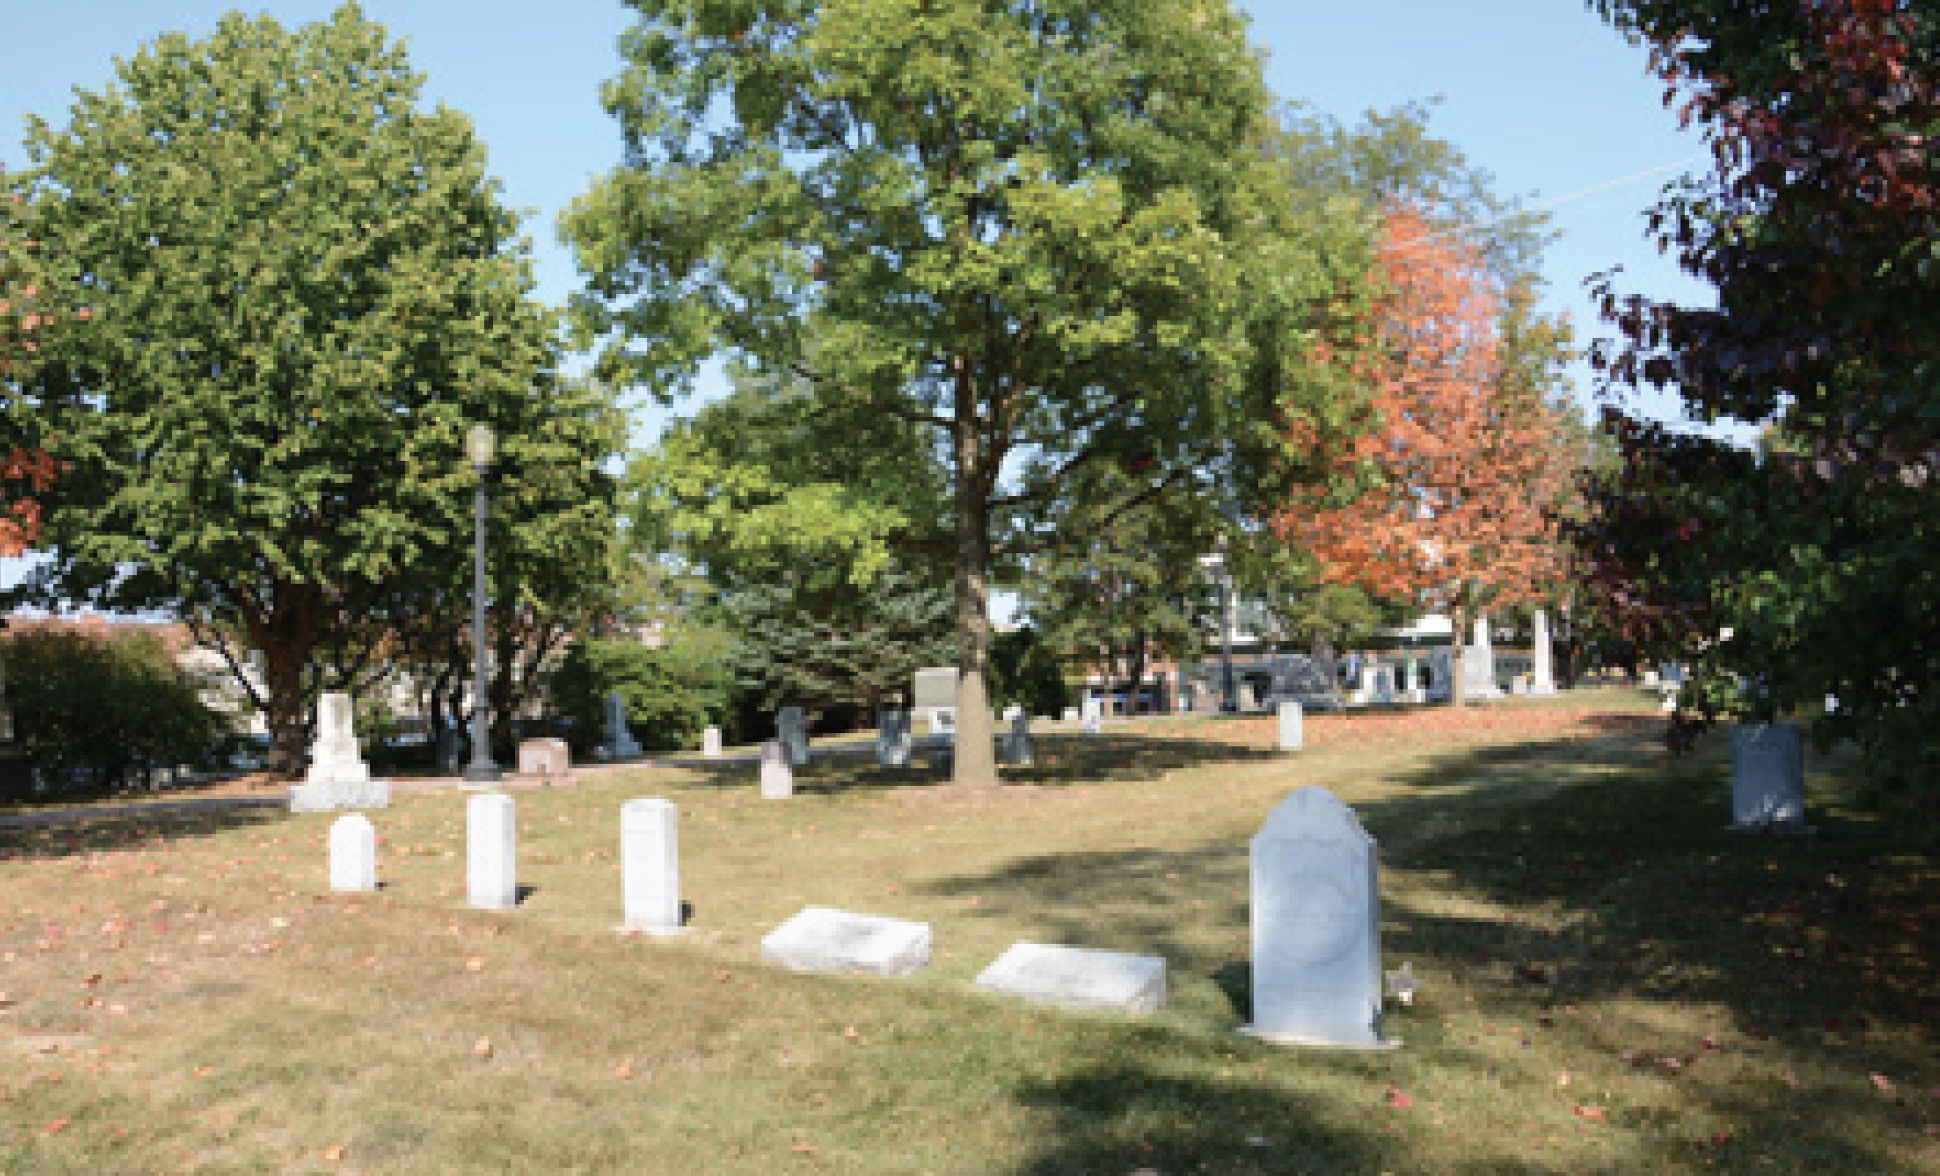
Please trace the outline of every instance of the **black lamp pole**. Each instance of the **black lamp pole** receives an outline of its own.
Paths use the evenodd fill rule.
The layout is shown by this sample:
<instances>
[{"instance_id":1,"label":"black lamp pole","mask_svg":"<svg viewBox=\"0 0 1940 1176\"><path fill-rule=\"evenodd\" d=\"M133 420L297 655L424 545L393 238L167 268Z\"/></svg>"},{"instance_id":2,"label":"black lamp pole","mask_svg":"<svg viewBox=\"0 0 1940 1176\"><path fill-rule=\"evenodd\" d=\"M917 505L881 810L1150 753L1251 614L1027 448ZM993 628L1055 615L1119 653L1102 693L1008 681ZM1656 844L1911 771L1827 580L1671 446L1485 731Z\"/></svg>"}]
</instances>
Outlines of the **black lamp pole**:
<instances>
[{"instance_id":1,"label":"black lamp pole","mask_svg":"<svg viewBox=\"0 0 1940 1176\"><path fill-rule=\"evenodd\" d=\"M473 626L474 646L474 686L471 722L472 756L461 777L467 784L495 784L501 780L501 773L491 757L487 716L485 603L486 597L486 524L488 505L486 481L491 463L495 441L492 431L485 425L474 425L466 435L466 449L477 476L475 496L475 549Z\"/></svg>"}]
</instances>

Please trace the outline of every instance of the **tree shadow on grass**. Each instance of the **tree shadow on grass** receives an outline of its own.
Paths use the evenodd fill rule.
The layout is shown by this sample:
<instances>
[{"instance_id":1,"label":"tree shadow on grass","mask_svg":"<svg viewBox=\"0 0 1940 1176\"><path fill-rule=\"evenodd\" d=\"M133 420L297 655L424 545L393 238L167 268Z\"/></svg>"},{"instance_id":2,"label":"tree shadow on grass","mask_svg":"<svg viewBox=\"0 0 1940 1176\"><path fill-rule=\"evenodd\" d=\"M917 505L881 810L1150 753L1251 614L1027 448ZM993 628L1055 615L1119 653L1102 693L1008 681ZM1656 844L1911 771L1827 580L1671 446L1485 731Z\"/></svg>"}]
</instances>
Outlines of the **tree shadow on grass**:
<instances>
[{"instance_id":1,"label":"tree shadow on grass","mask_svg":"<svg viewBox=\"0 0 1940 1176\"><path fill-rule=\"evenodd\" d=\"M286 805L263 806L223 804L183 808L152 806L129 809L86 810L57 814L29 823L0 823L0 861L39 860L152 848L169 841L202 836L240 827L260 827L280 822L288 816Z\"/></svg>"}]
</instances>

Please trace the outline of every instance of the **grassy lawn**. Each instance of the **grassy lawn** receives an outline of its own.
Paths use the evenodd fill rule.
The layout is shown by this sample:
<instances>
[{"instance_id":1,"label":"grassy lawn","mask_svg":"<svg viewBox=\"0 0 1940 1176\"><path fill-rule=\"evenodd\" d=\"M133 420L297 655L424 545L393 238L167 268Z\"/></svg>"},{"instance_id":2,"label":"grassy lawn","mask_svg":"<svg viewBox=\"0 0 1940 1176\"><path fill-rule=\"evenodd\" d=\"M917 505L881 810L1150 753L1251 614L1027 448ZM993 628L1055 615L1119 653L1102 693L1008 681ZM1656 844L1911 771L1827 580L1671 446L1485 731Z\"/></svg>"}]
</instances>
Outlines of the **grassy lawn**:
<instances>
[{"instance_id":1,"label":"grassy lawn","mask_svg":"<svg viewBox=\"0 0 1940 1176\"><path fill-rule=\"evenodd\" d=\"M1305 752L1275 754L1272 719L1131 722L1037 737L1038 763L1002 789L969 791L846 756L800 770L793 801L760 802L750 764L593 774L577 789L517 791L523 904L515 913L465 907L463 793L408 794L379 812L381 894L327 894L324 817L260 810L135 815L0 834L0 1172L1276 1173L1281 1172L1940 1172L1940 1075L1932 1032L1940 878L1930 847L1842 805L1850 763L1811 759L1812 838L1730 835L1727 751L1720 740L1681 760L1663 755L1654 700L1634 691L1604 690L1471 709L1308 717ZM1417 1003L1386 1020L1403 1048L1375 1055L1282 1049L1234 1034L1248 1019L1247 840L1277 801L1300 784L1326 785L1354 807L1382 845L1383 957L1423 977ZM1057 1012L973 991L971 977L1021 938L1166 956L1170 1004L1149 1017ZM913 979L890 981L799 975L754 962L760 936L809 903L932 923L937 958ZM670 941L619 934L618 807L641 795L677 801L690 933Z\"/></svg>"}]
</instances>

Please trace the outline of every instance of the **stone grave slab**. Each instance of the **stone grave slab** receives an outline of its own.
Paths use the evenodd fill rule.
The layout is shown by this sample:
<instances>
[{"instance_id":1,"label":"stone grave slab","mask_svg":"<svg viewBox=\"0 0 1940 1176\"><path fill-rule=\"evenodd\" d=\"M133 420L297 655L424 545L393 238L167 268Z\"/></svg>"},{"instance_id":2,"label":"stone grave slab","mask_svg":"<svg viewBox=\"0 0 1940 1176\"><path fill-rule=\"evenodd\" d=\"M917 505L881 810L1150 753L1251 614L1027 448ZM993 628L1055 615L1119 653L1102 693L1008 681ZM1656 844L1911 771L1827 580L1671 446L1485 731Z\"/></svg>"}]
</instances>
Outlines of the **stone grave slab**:
<instances>
[{"instance_id":1,"label":"stone grave slab","mask_svg":"<svg viewBox=\"0 0 1940 1176\"><path fill-rule=\"evenodd\" d=\"M1733 828L1782 831L1810 831L1805 822L1802 737L1799 728L1791 724L1741 724L1732 729L1733 787Z\"/></svg>"},{"instance_id":2,"label":"stone grave slab","mask_svg":"<svg viewBox=\"0 0 1940 1176\"><path fill-rule=\"evenodd\" d=\"M342 816L332 823L328 838L330 889L335 892L372 892L378 889L376 833L371 821L360 812Z\"/></svg>"},{"instance_id":3,"label":"stone grave slab","mask_svg":"<svg viewBox=\"0 0 1940 1176\"><path fill-rule=\"evenodd\" d=\"M1302 749L1304 736L1302 707L1298 701L1285 700L1278 704L1278 748L1283 751L1298 750Z\"/></svg>"},{"instance_id":4,"label":"stone grave slab","mask_svg":"<svg viewBox=\"0 0 1940 1176\"><path fill-rule=\"evenodd\" d=\"M351 697L347 693L329 692L319 698L317 716L317 736L310 749L310 760L304 783L289 788L289 803L291 812L320 812L351 808L388 807L390 797L388 781L371 779L354 733Z\"/></svg>"},{"instance_id":5,"label":"stone grave slab","mask_svg":"<svg viewBox=\"0 0 1940 1176\"><path fill-rule=\"evenodd\" d=\"M930 962L932 937L929 924L813 906L799 912L762 939L759 958L797 970L862 974L887 977L908 976Z\"/></svg>"},{"instance_id":6,"label":"stone grave slab","mask_svg":"<svg viewBox=\"0 0 1940 1176\"><path fill-rule=\"evenodd\" d=\"M765 799L785 799L793 796L793 774L784 745L777 739L762 742L759 775L759 795Z\"/></svg>"},{"instance_id":7,"label":"stone grave slab","mask_svg":"<svg viewBox=\"0 0 1940 1176\"><path fill-rule=\"evenodd\" d=\"M637 799L626 802L621 809L621 830L625 927L654 934L676 934L682 930L682 908L678 866L677 805L664 799Z\"/></svg>"},{"instance_id":8,"label":"stone grave slab","mask_svg":"<svg viewBox=\"0 0 1940 1176\"><path fill-rule=\"evenodd\" d=\"M719 758L723 753L722 732L717 726L706 726L702 734L702 756L709 758Z\"/></svg>"},{"instance_id":9,"label":"stone grave slab","mask_svg":"<svg viewBox=\"0 0 1940 1176\"><path fill-rule=\"evenodd\" d=\"M777 737L786 752L791 767L805 766L808 761L809 751L806 714L801 706L785 706L777 714Z\"/></svg>"},{"instance_id":10,"label":"stone grave slab","mask_svg":"<svg viewBox=\"0 0 1940 1176\"><path fill-rule=\"evenodd\" d=\"M477 793L467 800L468 865L468 894L470 905L480 909L509 910L517 906L515 805L512 797L502 793Z\"/></svg>"},{"instance_id":11,"label":"stone grave slab","mask_svg":"<svg viewBox=\"0 0 1940 1176\"><path fill-rule=\"evenodd\" d=\"M1021 942L1012 945L974 980L977 987L1036 1002L1077 1009L1098 1009L1137 1013L1151 1013L1162 1007L1167 996L1165 959L1068 946Z\"/></svg>"},{"instance_id":12,"label":"stone grave slab","mask_svg":"<svg viewBox=\"0 0 1940 1176\"><path fill-rule=\"evenodd\" d=\"M631 734L627 719L624 699L618 692L608 694L605 705L605 726L603 742L596 747L595 754L598 758L609 760L621 760L641 757L643 748Z\"/></svg>"},{"instance_id":13,"label":"stone grave slab","mask_svg":"<svg viewBox=\"0 0 1940 1176\"><path fill-rule=\"evenodd\" d=\"M570 747L565 740L556 738L539 738L522 741L518 746L517 771L520 776L533 777L548 786L566 786L572 784Z\"/></svg>"}]
</instances>

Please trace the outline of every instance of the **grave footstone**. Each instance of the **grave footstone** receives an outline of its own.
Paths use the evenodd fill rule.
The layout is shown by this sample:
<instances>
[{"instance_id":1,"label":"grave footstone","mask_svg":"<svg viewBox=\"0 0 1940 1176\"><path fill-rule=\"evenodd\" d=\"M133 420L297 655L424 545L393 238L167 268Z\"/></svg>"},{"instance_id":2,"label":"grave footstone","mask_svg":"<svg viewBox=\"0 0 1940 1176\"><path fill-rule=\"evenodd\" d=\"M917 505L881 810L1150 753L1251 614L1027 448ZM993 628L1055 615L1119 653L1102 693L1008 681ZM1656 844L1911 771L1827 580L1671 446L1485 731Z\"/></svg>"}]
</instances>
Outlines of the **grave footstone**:
<instances>
[{"instance_id":1,"label":"grave footstone","mask_svg":"<svg viewBox=\"0 0 1940 1176\"><path fill-rule=\"evenodd\" d=\"M389 782L372 779L359 750L354 730L351 698L347 693L323 693L318 702L317 737L310 750L310 760L304 784L291 786L289 796L291 812L314 812L348 808L386 807L389 803Z\"/></svg>"},{"instance_id":2,"label":"grave footstone","mask_svg":"<svg viewBox=\"0 0 1940 1176\"><path fill-rule=\"evenodd\" d=\"M760 958L797 970L863 974L887 977L908 976L930 961L933 934L928 924L812 906L797 913L761 941Z\"/></svg>"},{"instance_id":3,"label":"grave footstone","mask_svg":"<svg viewBox=\"0 0 1940 1176\"><path fill-rule=\"evenodd\" d=\"M778 739L762 742L759 774L759 795L764 799L785 799L793 796L793 780L792 769L783 745Z\"/></svg>"},{"instance_id":4,"label":"grave footstone","mask_svg":"<svg viewBox=\"0 0 1940 1176\"><path fill-rule=\"evenodd\" d=\"M1252 1022L1241 1031L1269 1041L1361 1049L1383 1049L1398 1044L1380 1034L1381 987L1376 846L1351 809L1323 787L1300 787L1274 809L1251 844Z\"/></svg>"},{"instance_id":5,"label":"grave footstone","mask_svg":"<svg viewBox=\"0 0 1940 1176\"><path fill-rule=\"evenodd\" d=\"M1799 728L1788 723L1738 725L1732 730L1733 774L1733 828L1784 831L1805 831L1805 821L1802 738Z\"/></svg>"},{"instance_id":6,"label":"grave footstone","mask_svg":"<svg viewBox=\"0 0 1940 1176\"><path fill-rule=\"evenodd\" d=\"M517 906L515 803L511 797L502 793L477 793L467 800L468 849L468 890L470 906L482 909L509 910Z\"/></svg>"},{"instance_id":7,"label":"grave footstone","mask_svg":"<svg viewBox=\"0 0 1940 1176\"><path fill-rule=\"evenodd\" d=\"M1008 994L1039 1003L1077 1009L1098 1009L1137 1013L1155 1012L1166 1002L1166 961L1161 958L1058 945L1021 942L1014 944L975 978L977 988Z\"/></svg>"},{"instance_id":8,"label":"grave footstone","mask_svg":"<svg viewBox=\"0 0 1940 1176\"><path fill-rule=\"evenodd\" d=\"M682 909L678 867L677 806L666 799L637 799L626 802L621 811L625 927L656 934L672 934L682 930Z\"/></svg>"},{"instance_id":9,"label":"grave footstone","mask_svg":"<svg viewBox=\"0 0 1940 1176\"><path fill-rule=\"evenodd\" d=\"M631 734L627 719L624 699L618 692L608 694L605 704L605 722L604 741L595 748L595 755L602 759L619 760L638 758L643 754L643 749Z\"/></svg>"},{"instance_id":10,"label":"grave footstone","mask_svg":"<svg viewBox=\"0 0 1940 1176\"><path fill-rule=\"evenodd\" d=\"M352 813L337 818L332 824L328 837L330 887L333 892L372 892L378 889L376 832L371 822L363 813Z\"/></svg>"},{"instance_id":11,"label":"grave footstone","mask_svg":"<svg viewBox=\"0 0 1940 1176\"><path fill-rule=\"evenodd\" d=\"M719 727L710 725L704 728L702 735L702 755L707 758L719 758L723 753L722 733Z\"/></svg>"},{"instance_id":12,"label":"grave footstone","mask_svg":"<svg viewBox=\"0 0 1940 1176\"><path fill-rule=\"evenodd\" d=\"M1303 712L1300 702L1288 700L1280 703L1278 707L1278 748L1284 751L1301 750L1303 746Z\"/></svg>"},{"instance_id":13,"label":"grave footstone","mask_svg":"<svg viewBox=\"0 0 1940 1176\"><path fill-rule=\"evenodd\" d=\"M556 738L539 738L522 741L518 747L517 762L519 776L536 778L545 786L566 786L572 784L570 748L565 740Z\"/></svg>"},{"instance_id":14,"label":"grave footstone","mask_svg":"<svg viewBox=\"0 0 1940 1176\"><path fill-rule=\"evenodd\" d=\"M777 721L778 740L785 749L791 767L805 766L808 761L809 750L805 712L800 706L785 706L779 711Z\"/></svg>"}]
</instances>

